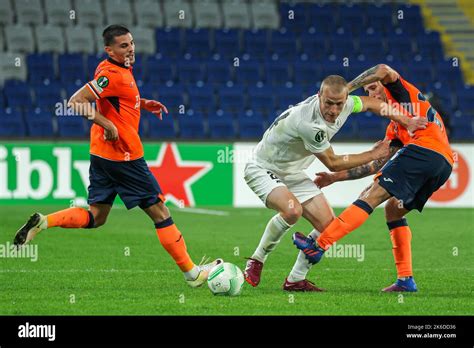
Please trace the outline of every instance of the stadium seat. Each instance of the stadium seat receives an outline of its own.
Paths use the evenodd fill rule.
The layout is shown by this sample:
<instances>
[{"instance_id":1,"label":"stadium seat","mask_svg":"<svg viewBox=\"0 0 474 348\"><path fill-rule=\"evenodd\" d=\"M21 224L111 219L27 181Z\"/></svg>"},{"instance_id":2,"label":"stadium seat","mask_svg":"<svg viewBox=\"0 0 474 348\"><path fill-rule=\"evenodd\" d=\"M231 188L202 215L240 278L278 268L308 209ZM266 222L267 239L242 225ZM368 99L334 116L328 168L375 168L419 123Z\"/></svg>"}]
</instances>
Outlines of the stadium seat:
<instances>
[{"instance_id":1,"label":"stadium seat","mask_svg":"<svg viewBox=\"0 0 474 348\"><path fill-rule=\"evenodd\" d=\"M326 56L329 52L329 44L327 38L328 34L322 34L314 27L310 27L309 29L301 34L301 51L306 54L313 59L318 59L322 57L322 56Z\"/></svg>"},{"instance_id":2,"label":"stadium seat","mask_svg":"<svg viewBox=\"0 0 474 348\"><path fill-rule=\"evenodd\" d=\"M355 138L356 136L356 123L353 118L349 117L349 118L334 136L332 140L339 141L347 141Z\"/></svg>"},{"instance_id":3,"label":"stadium seat","mask_svg":"<svg viewBox=\"0 0 474 348\"><path fill-rule=\"evenodd\" d=\"M49 25L43 26L37 26L35 29L36 36L38 49L36 50L40 53L46 52L63 53L65 52L65 41L63 32L61 27Z\"/></svg>"},{"instance_id":4,"label":"stadium seat","mask_svg":"<svg viewBox=\"0 0 474 348\"><path fill-rule=\"evenodd\" d=\"M15 25L9 25L5 27L5 33L8 52L30 53L35 51L35 44L34 40L33 31L31 27L17 24Z\"/></svg>"},{"instance_id":5,"label":"stadium seat","mask_svg":"<svg viewBox=\"0 0 474 348\"><path fill-rule=\"evenodd\" d=\"M179 114L178 118L180 138L185 139L201 139L205 137L204 119L203 114L199 112L195 112L194 110L190 109L187 113L183 114Z\"/></svg>"},{"instance_id":6,"label":"stadium seat","mask_svg":"<svg viewBox=\"0 0 474 348\"><path fill-rule=\"evenodd\" d=\"M295 34L285 29L281 29L277 31L272 31L271 38L271 49L270 47L271 52L277 54L280 58L284 58L289 60L293 60L296 55L298 51L297 44L297 38Z\"/></svg>"},{"instance_id":7,"label":"stadium seat","mask_svg":"<svg viewBox=\"0 0 474 348\"><path fill-rule=\"evenodd\" d=\"M0 109L0 137L22 137L26 135L26 128L23 120L22 113L11 108Z\"/></svg>"},{"instance_id":8,"label":"stadium seat","mask_svg":"<svg viewBox=\"0 0 474 348\"><path fill-rule=\"evenodd\" d=\"M248 107L255 112L267 114L273 111L275 104L275 99L274 95L273 86L269 84L258 83L258 84L248 87Z\"/></svg>"},{"instance_id":9,"label":"stadium seat","mask_svg":"<svg viewBox=\"0 0 474 348\"><path fill-rule=\"evenodd\" d=\"M393 29L393 11L390 5L384 4L376 6L367 6L365 10L367 16L367 20L366 25L374 30L375 33L379 33L381 34L391 32Z\"/></svg>"},{"instance_id":10,"label":"stadium seat","mask_svg":"<svg viewBox=\"0 0 474 348\"><path fill-rule=\"evenodd\" d=\"M210 56L211 50L210 46L209 31L208 29L189 29L185 31L185 38L184 42L185 52L189 53L196 57L206 57Z\"/></svg>"},{"instance_id":11,"label":"stadium seat","mask_svg":"<svg viewBox=\"0 0 474 348\"><path fill-rule=\"evenodd\" d=\"M76 114L75 116L54 116L57 121L58 137L75 138L85 138L87 135L85 123L86 123L85 118Z\"/></svg>"},{"instance_id":12,"label":"stadium seat","mask_svg":"<svg viewBox=\"0 0 474 348\"><path fill-rule=\"evenodd\" d=\"M111 24L114 23L120 24L125 26L128 28L134 24L133 13L131 4L129 0L105 0L105 10L106 22Z\"/></svg>"},{"instance_id":13,"label":"stadium seat","mask_svg":"<svg viewBox=\"0 0 474 348\"><path fill-rule=\"evenodd\" d=\"M180 56L182 51L182 47L181 42L184 42L182 31L180 29L172 28L167 28L165 29L157 29L155 37L156 41L157 51L164 55L171 57Z\"/></svg>"},{"instance_id":14,"label":"stadium seat","mask_svg":"<svg viewBox=\"0 0 474 348\"><path fill-rule=\"evenodd\" d=\"M176 81L176 69L174 65L170 59L164 58L162 55L158 54L153 56L149 56L147 59L147 75L145 80L153 82L154 81L159 81L163 82L170 81Z\"/></svg>"},{"instance_id":15,"label":"stadium seat","mask_svg":"<svg viewBox=\"0 0 474 348\"><path fill-rule=\"evenodd\" d=\"M25 61L24 54L12 53L0 53L0 86L6 80L13 79L25 81L27 77L27 65L21 63Z\"/></svg>"},{"instance_id":16,"label":"stadium seat","mask_svg":"<svg viewBox=\"0 0 474 348\"><path fill-rule=\"evenodd\" d=\"M311 3L307 5L307 16L308 26L317 28L318 33L333 33L336 29L338 25L339 21L339 7L334 4L319 4Z\"/></svg>"},{"instance_id":17,"label":"stadium seat","mask_svg":"<svg viewBox=\"0 0 474 348\"><path fill-rule=\"evenodd\" d=\"M243 105L245 105L245 97L244 89L242 85L237 85L230 84L221 87L218 91L219 93L219 104L222 109L228 110L232 110L236 111L241 109Z\"/></svg>"},{"instance_id":18,"label":"stadium seat","mask_svg":"<svg viewBox=\"0 0 474 348\"><path fill-rule=\"evenodd\" d=\"M251 25L251 20L250 9L248 3L237 0L228 0L223 2L222 3L223 19L225 28L233 28L250 29Z\"/></svg>"},{"instance_id":19,"label":"stadium seat","mask_svg":"<svg viewBox=\"0 0 474 348\"><path fill-rule=\"evenodd\" d=\"M174 122L174 117L172 113L163 116L162 121L156 116L148 112L144 112L141 117L146 117L148 121L148 137L155 139L168 139L175 138L176 134Z\"/></svg>"},{"instance_id":20,"label":"stadium seat","mask_svg":"<svg viewBox=\"0 0 474 348\"><path fill-rule=\"evenodd\" d=\"M31 82L41 82L46 79L55 79L54 62L52 54L48 53L41 53L39 54L31 54L27 56L28 72L29 77L27 78Z\"/></svg>"},{"instance_id":21,"label":"stadium seat","mask_svg":"<svg viewBox=\"0 0 474 348\"><path fill-rule=\"evenodd\" d=\"M366 27L366 22L367 22L365 9L362 5L358 4L353 4L345 5L346 4L339 6L339 14L340 26L346 30L353 34L360 33L362 29Z\"/></svg>"},{"instance_id":22,"label":"stadium seat","mask_svg":"<svg viewBox=\"0 0 474 348\"><path fill-rule=\"evenodd\" d=\"M196 28L220 28L222 24L222 19L219 7L219 3L215 0L202 0L198 1L192 1L195 19L195 24Z\"/></svg>"},{"instance_id":23,"label":"stadium seat","mask_svg":"<svg viewBox=\"0 0 474 348\"><path fill-rule=\"evenodd\" d=\"M49 110L54 109L57 103L63 104L66 100L63 99L62 96L61 86L56 83L43 83L45 84L38 85L34 88L36 104L39 108L40 107L45 110Z\"/></svg>"},{"instance_id":24,"label":"stadium seat","mask_svg":"<svg viewBox=\"0 0 474 348\"><path fill-rule=\"evenodd\" d=\"M238 118L239 130L239 134L241 139L260 139L264 133L264 129L263 125L264 123L264 119L261 113L252 111L253 110L247 110L247 112L239 113Z\"/></svg>"},{"instance_id":25,"label":"stadium seat","mask_svg":"<svg viewBox=\"0 0 474 348\"><path fill-rule=\"evenodd\" d=\"M92 54L87 56L87 61L86 80L88 81L93 79L94 77L95 71L97 67L103 60L107 58L107 56L103 53L101 54Z\"/></svg>"},{"instance_id":26,"label":"stadium seat","mask_svg":"<svg viewBox=\"0 0 474 348\"><path fill-rule=\"evenodd\" d=\"M13 9L10 1L0 1L0 25L9 25L13 23L14 19L14 11Z\"/></svg>"},{"instance_id":27,"label":"stadium seat","mask_svg":"<svg viewBox=\"0 0 474 348\"><path fill-rule=\"evenodd\" d=\"M204 68L200 60L192 59L181 59L177 61L177 78L180 83L195 83L199 81L205 81L205 73Z\"/></svg>"},{"instance_id":28,"label":"stadium seat","mask_svg":"<svg viewBox=\"0 0 474 348\"><path fill-rule=\"evenodd\" d=\"M75 20L71 18L71 9L73 9L71 2L71 0L47 0L44 2L45 6L45 12L47 20L48 25L55 26L64 26L73 25L75 22Z\"/></svg>"},{"instance_id":29,"label":"stadium seat","mask_svg":"<svg viewBox=\"0 0 474 348\"><path fill-rule=\"evenodd\" d=\"M92 29L87 27L76 26L74 27L66 27L65 29L67 48L68 53L88 53L90 54L95 53L96 49L95 48L94 34Z\"/></svg>"},{"instance_id":30,"label":"stadium seat","mask_svg":"<svg viewBox=\"0 0 474 348\"><path fill-rule=\"evenodd\" d=\"M276 85L283 84L291 79L290 76L288 62L285 60L274 60L270 59L265 61L265 65L264 65L266 77L266 82Z\"/></svg>"},{"instance_id":31,"label":"stadium seat","mask_svg":"<svg viewBox=\"0 0 474 348\"><path fill-rule=\"evenodd\" d=\"M210 110L215 108L215 98L213 89L211 86L200 83L196 85L188 87L188 95L189 97L188 108L192 108L194 110L207 113Z\"/></svg>"},{"instance_id":32,"label":"stadium seat","mask_svg":"<svg viewBox=\"0 0 474 348\"><path fill-rule=\"evenodd\" d=\"M267 35L267 31L263 30L254 30L250 31L244 31L244 40L243 42L244 52L255 58L263 58L269 56L267 42L268 44Z\"/></svg>"},{"instance_id":33,"label":"stadium seat","mask_svg":"<svg viewBox=\"0 0 474 348\"><path fill-rule=\"evenodd\" d=\"M191 28L194 22L192 9L190 4L188 1L180 0L164 0L163 5L165 24L167 27L174 28L178 27Z\"/></svg>"},{"instance_id":34,"label":"stadium seat","mask_svg":"<svg viewBox=\"0 0 474 348\"><path fill-rule=\"evenodd\" d=\"M215 30L214 35L214 52L215 52L224 57L238 57L240 53L241 49L239 37L239 33L237 30L227 29L222 30Z\"/></svg>"},{"instance_id":35,"label":"stadium seat","mask_svg":"<svg viewBox=\"0 0 474 348\"><path fill-rule=\"evenodd\" d=\"M26 110L25 117L28 131L28 135L34 137L50 137L54 136L54 131L52 122L53 112L51 111L42 110L41 108Z\"/></svg>"},{"instance_id":36,"label":"stadium seat","mask_svg":"<svg viewBox=\"0 0 474 348\"><path fill-rule=\"evenodd\" d=\"M355 39L350 32L339 32L341 33L336 33L331 36L329 40L331 44L330 45L330 54L334 54L339 58L345 58L354 56L356 52Z\"/></svg>"},{"instance_id":37,"label":"stadium seat","mask_svg":"<svg viewBox=\"0 0 474 348\"><path fill-rule=\"evenodd\" d=\"M265 78L261 71L261 66L258 60L252 59L243 59L239 61L239 65L234 67L234 73L235 81L240 83L251 84L261 81Z\"/></svg>"},{"instance_id":38,"label":"stadium seat","mask_svg":"<svg viewBox=\"0 0 474 348\"><path fill-rule=\"evenodd\" d=\"M58 56L58 70L60 74L59 78L63 82L67 83L74 82L78 80L85 80L85 73L84 60L82 54L74 53L76 54L63 54Z\"/></svg>"},{"instance_id":39,"label":"stadium seat","mask_svg":"<svg viewBox=\"0 0 474 348\"><path fill-rule=\"evenodd\" d=\"M287 109L291 105L295 105L304 100L305 98L305 94L302 87L300 86L288 83L283 86L278 86L273 89L275 95L277 107L281 108L282 110Z\"/></svg>"},{"instance_id":40,"label":"stadium seat","mask_svg":"<svg viewBox=\"0 0 474 348\"><path fill-rule=\"evenodd\" d=\"M321 79L321 73L319 65L312 61L297 60L294 65L294 78L295 84L302 85L314 84L317 80Z\"/></svg>"},{"instance_id":41,"label":"stadium seat","mask_svg":"<svg viewBox=\"0 0 474 348\"><path fill-rule=\"evenodd\" d=\"M368 58L375 60L379 60L385 56L386 52L385 41L380 31L369 30L371 31L366 32L364 36L360 39L359 48L359 52Z\"/></svg>"},{"instance_id":42,"label":"stadium seat","mask_svg":"<svg viewBox=\"0 0 474 348\"><path fill-rule=\"evenodd\" d=\"M161 2L153 0L136 0L131 3L134 5L136 16L137 26L154 29L157 27L164 27L164 18L163 11L161 6Z\"/></svg>"},{"instance_id":43,"label":"stadium seat","mask_svg":"<svg viewBox=\"0 0 474 348\"><path fill-rule=\"evenodd\" d=\"M133 37L135 44L135 52L138 53L148 54L150 55L155 54L156 50L155 30L150 28L136 27L130 27L129 29ZM98 41L102 41L100 36Z\"/></svg>"},{"instance_id":44,"label":"stadium seat","mask_svg":"<svg viewBox=\"0 0 474 348\"><path fill-rule=\"evenodd\" d=\"M280 27L292 32L298 33L302 32L308 28L306 3L280 3L280 8L279 12L280 16Z\"/></svg>"},{"instance_id":45,"label":"stadium seat","mask_svg":"<svg viewBox=\"0 0 474 348\"><path fill-rule=\"evenodd\" d=\"M225 112L222 110L218 110L214 113L210 113L208 117L209 131L210 137L214 139L226 139L235 138L235 133L233 116L231 113Z\"/></svg>"},{"instance_id":46,"label":"stadium seat","mask_svg":"<svg viewBox=\"0 0 474 348\"><path fill-rule=\"evenodd\" d=\"M103 11L101 7L101 2L94 0L82 0L75 2L76 10L76 18L78 22L78 25L85 27L89 26L94 27L99 26L97 27L102 27L104 24L104 20Z\"/></svg>"},{"instance_id":47,"label":"stadium seat","mask_svg":"<svg viewBox=\"0 0 474 348\"><path fill-rule=\"evenodd\" d=\"M279 26L279 16L277 7L275 2L271 1L255 1L250 3L250 7L253 19L253 27L256 29L277 29Z\"/></svg>"},{"instance_id":48,"label":"stadium seat","mask_svg":"<svg viewBox=\"0 0 474 348\"><path fill-rule=\"evenodd\" d=\"M362 114L358 114L352 121L356 120L357 126L357 135L359 139L368 140L379 140L384 138L385 134L386 126L388 125L388 121L377 115L367 112Z\"/></svg>"},{"instance_id":49,"label":"stadium seat","mask_svg":"<svg viewBox=\"0 0 474 348\"><path fill-rule=\"evenodd\" d=\"M215 60L211 59L204 62L207 73L207 79L208 83L216 85L224 84L232 79L231 72L231 64L227 61L219 60Z\"/></svg>"},{"instance_id":50,"label":"stadium seat","mask_svg":"<svg viewBox=\"0 0 474 348\"><path fill-rule=\"evenodd\" d=\"M13 1L17 18L17 24L28 25L32 24L35 25L42 25L44 22L44 17L43 8L40 0L17 0Z\"/></svg>"},{"instance_id":51,"label":"stadium seat","mask_svg":"<svg viewBox=\"0 0 474 348\"><path fill-rule=\"evenodd\" d=\"M185 91L183 86L178 84L167 84L165 85L160 85L156 88L158 95L158 100L164 104L168 109L170 113L179 114L180 108L184 110L185 101L184 99Z\"/></svg>"},{"instance_id":52,"label":"stadium seat","mask_svg":"<svg viewBox=\"0 0 474 348\"><path fill-rule=\"evenodd\" d=\"M4 94L6 98L7 106L12 108L16 108L31 107L32 103L32 98L30 90L28 86L25 82L17 80L6 80L4 87Z\"/></svg>"},{"instance_id":53,"label":"stadium seat","mask_svg":"<svg viewBox=\"0 0 474 348\"><path fill-rule=\"evenodd\" d=\"M399 29L398 28L396 32L391 33L387 36L387 40L388 54L390 54L395 58L397 58L406 61L412 58L414 53L413 44L409 35L405 32Z\"/></svg>"}]
</instances>

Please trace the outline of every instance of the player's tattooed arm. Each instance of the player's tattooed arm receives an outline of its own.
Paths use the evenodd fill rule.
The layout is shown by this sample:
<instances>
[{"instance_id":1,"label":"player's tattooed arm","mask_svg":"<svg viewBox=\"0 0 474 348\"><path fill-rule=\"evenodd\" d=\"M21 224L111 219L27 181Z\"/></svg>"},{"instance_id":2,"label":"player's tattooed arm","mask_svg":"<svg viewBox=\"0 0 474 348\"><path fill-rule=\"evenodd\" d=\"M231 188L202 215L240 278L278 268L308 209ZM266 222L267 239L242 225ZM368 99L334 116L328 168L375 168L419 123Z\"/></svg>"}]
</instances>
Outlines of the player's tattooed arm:
<instances>
[{"instance_id":1,"label":"player's tattooed arm","mask_svg":"<svg viewBox=\"0 0 474 348\"><path fill-rule=\"evenodd\" d=\"M329 185L335 182L341 181L354 180L362 178L377 173L385 164L401 147L396 146L392 145L389 150L390 151L388 156L372 161L366 164L361 165L350 169L331 173L327 172L322 172L316 173L316 177L315 182L317 186L321 188Z\"/></svg>"},{"instance_id":2,"label":"player's tattooed arm","mask_svg":"<svg viewBox=\"0 0 474 348\"><path fill-rule=\"evenodd\" d=\"M350 82L348 83L349 93L361 87L374 82L380 81L384 84L394 82L398 79L399 76L397 72L388 66L384 64L378 64L362 73Z\"/></svg>"}]
</instances>

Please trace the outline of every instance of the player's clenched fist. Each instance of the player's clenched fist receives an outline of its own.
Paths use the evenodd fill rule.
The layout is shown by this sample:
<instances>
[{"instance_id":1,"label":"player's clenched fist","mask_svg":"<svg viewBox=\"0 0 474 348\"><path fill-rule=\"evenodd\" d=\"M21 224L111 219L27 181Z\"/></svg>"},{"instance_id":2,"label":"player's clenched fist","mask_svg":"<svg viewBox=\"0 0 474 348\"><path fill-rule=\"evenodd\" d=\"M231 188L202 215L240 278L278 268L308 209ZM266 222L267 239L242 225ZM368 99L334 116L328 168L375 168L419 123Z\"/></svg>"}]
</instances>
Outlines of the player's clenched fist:
<instances>
[{"instance_id":1,"label":"player's clenched fist","mask_svg":"<svg viewBox=\"0 0 474 348\"><path fill-rule=\"evenodd\" d=\"M316 177L314 181L316 185L320 188L322 188L330 185L336 181L335 179L335 175L333 173L325 172L318 172L317 174L316 172Z\"/></svg>"},{"instance_id":2,"label":"player's clenched fist","mask_svg":"<svg viewBox=\"0 0 474 348\"><path fill-rule=\"evenodd\" d=\"M108 128L104 128L104 136L105 140L110 141L114 141L118 139L118 131L115 125L111 124L106 127Z\"/></svg>"}]
</instances>

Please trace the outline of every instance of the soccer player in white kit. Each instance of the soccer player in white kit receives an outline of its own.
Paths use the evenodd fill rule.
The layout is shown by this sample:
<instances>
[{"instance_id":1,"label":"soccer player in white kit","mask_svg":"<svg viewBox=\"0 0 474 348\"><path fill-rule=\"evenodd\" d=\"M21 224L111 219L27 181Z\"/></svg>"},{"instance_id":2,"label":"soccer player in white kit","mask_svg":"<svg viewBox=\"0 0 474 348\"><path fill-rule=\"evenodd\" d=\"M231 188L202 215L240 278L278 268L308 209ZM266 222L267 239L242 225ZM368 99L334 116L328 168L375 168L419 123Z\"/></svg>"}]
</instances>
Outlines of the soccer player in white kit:
<instances>
[{"instance_id":1,"label":"soccer player in white kit","mask_svg":"<svg viewBox=\"0 0 474 348\"><path fill-rule=\"evenodd\" d=\"M264 262L283 236L298 220L302 216L310 222L314 228L310 234L314 239L334 218L334 213L323 194L313 181L304 172L317 157L330 171L338 171L355 167L389 155L389 141L379 141L368 151L357 154L349 154L339 155L335 154L329 142L345 122L351 113L370 111L397 121L414 131L422 126L417 118L411 118L386 103L374 98L348 95L347 83L343 77L332 75L323 80L319 93L284 111L267 130L254 150L252 158L245 167L245 181L267 207L278 212L268 223L258 246L254 253L248 260L244 274L246 281L254 287L259 284ZM311 266L301 250L294 266L282 288L287 291L323 291L305 278Z\"/></svg>"}]
</instances>

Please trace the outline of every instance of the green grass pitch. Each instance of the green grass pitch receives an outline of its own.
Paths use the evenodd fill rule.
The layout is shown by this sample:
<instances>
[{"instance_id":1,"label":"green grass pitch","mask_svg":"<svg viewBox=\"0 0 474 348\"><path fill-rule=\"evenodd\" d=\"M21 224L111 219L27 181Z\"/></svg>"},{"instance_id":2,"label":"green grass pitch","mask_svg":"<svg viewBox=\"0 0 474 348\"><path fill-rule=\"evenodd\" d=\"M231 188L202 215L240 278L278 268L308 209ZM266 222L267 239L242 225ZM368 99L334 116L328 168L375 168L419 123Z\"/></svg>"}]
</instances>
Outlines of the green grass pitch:
<instances>
[{"instance_id":1,"label":"green grass pitch","mask_svg":"<svg viewBox=\"0 0 474 348\"><path fill-rule=\"evenodd\" d=\"M413 233L413 252L415 279L419 288L419 293L402 295L381 293L381 288L390 285L396 277L389 236L383 217L383 210L377 209L362 227L344 239L341 243L364 244L365 258L361 263L354 258L326 258L313 268L308 278L328 291L324 293L289 293L282 291L281 287L295 260L297 252L291 242L291 233L298 230L308 233L310 224L302 220L283 239L266 263L259 287L253 288L246 284L240 297L214 297L206 286L196 289L188 288L175 264L160 245L153 226L148 217L138 209L127 211L120 207L112 210L106 225L94 230L51 229L43 232L32 242L38 245L38 262L17 258L0 258L0 315L472 315L474 308L472 285L474 261L472 228L474 217L474 209L426 209L423 214L411 213L408 217ZM177 208L172 208L172 216L185 237L190 254L197 263L204 254L213 257L221 257L244 268L246 256L250 256L258 243L264 227L273 212L265 209L241 209L212 207L228 213L225 217L186 212ZM0 229L0 245L12 241L15 232L33 211L49 213L62 208L57 206L5 206L1 208Z\"/></svg>"}]
</instances>

